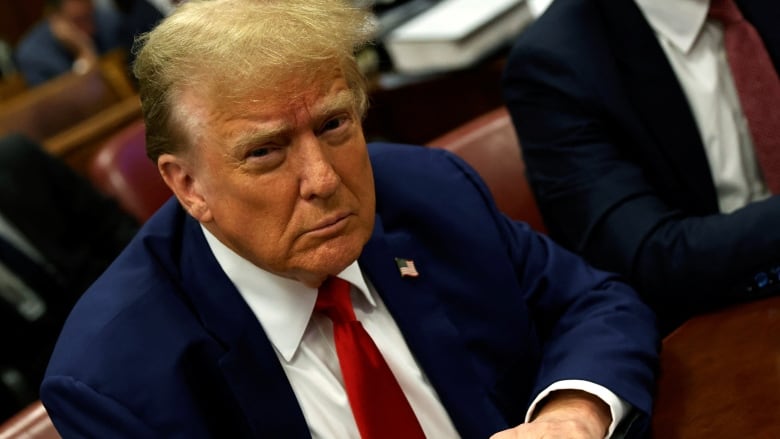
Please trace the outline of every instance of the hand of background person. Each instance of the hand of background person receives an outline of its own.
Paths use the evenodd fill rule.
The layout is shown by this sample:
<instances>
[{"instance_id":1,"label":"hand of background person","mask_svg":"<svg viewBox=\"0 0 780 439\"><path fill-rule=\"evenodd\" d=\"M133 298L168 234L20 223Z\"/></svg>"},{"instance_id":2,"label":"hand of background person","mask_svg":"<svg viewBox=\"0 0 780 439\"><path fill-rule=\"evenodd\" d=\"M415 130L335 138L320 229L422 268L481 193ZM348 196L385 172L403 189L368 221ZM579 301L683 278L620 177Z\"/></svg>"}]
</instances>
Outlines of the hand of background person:
<instances>
[{"instance_id":1,"label":"hand of background person","mask_svg":"<svg viewBox=\"0 0 780 439\"><path fill-rule=\"evenodd\" d=\"M551 393L543 402L543 406L537 412L531 422L525 423L513 428L499 432L493 435L490 439L532 439L536 438L553 439L601 439L605 438L611 419L610 409L602 400L586 392L575 390L562 390Z\"/></svg>"},{"instance_id":2,"label":"hand of background person","mask_svg":"<svg viewBox=\"0 0 780 439\"><path fill-rule=\"evenodd\" d=\"M94 65L98 58L96 50L90 36L85 33L70 21L56 14L50 17L50 26L53 34L57 40L74 56L74 70L85 70Z\"/></svg>"}]
</instances>

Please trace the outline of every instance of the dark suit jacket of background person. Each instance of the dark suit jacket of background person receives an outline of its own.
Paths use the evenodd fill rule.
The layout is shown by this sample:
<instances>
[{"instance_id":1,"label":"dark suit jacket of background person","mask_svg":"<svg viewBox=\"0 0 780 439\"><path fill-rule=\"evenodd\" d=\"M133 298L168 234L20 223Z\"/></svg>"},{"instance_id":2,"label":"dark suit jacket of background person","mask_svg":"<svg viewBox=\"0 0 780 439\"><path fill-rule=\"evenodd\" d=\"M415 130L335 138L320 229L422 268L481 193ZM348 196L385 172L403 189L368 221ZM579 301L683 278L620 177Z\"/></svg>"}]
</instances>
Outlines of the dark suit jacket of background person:
<instances>
[{"instance_id":1,"label":"dark suit jacket of background person","mask_svg":"<svg viewBox=\"0 0 780 439\"><path fill-rule=\"evenodd\" d=\"M150 31L160 21L164 18L163 14L153 5L147 0L113 0L122 18L120 32L120 38L121 46L126 48L129 56L129 60L132 64L135 54L132 48L136 37L141 34Z\"/></svg>"},{"instance_id":2,"label":"dark suit jacket of background person","mask_svg":"<svg viewBox=\"0 0 780 439\"><path fill-rule=\"evenodd\" d=\"M720 215L717 198L703 145L685 96L650 26L632 0L556 0L537 22L520 36L507 62L504 81L505 97L521 141L529 178L550 235L566 247L581 253L596 267L622 273L654 304L664 325L671 327L692 313L733 302L747 300L776 292L780 249L780 196L757 202L728 215ZM760 0L736 0L745 16L754 24L767 46L776 67L780 61L780 3Z\"/></svg>"},{"instance_id":3,"label":"dark suit jacket of background person","mask_svg":"<svg viewBox=\"0 0 780 439\"><path fill-rule=\"evenodd\" d=\"M406 341L463 438L482 437L521 422L531 397L556 380L579 377L603 384L637 408L645 421L650 410L658 341L652 314L628 286L610 274L594 271L580 259L519 223L513 223L498 212L488 191L472 169L448 152L420 147L374 144L369 146L377 190L377 219L375 229L358 262L394 317ZM253 313L216 262L197 223L172 200L148 221L123 254L80 300L64 327L42 385L42 400L63 437L310 437L305 420L272 346ZM394 257L413 259L420 276L401 278ZM562 326L551 325L566 311ZM576 321L584 324L576 329L567 326ZM593 286L594 295L583 294Z\"/></svg>"},{"instance_id":4,"label":"dark suit jacket of background person","mask_svg":"<svg viewBox=\"0 0 780 439\"><path fill-rule=\"evenodd\" d=\"M41 318L33 322L27 321L8 303L0 298L0 341L2 352L0 356L0 369L12 368L22 373L27 382L26 389L12 391L0 383L0 416L6 417L38 397L38 388L55 342L67 315L77 299L106 268L128 243L139 227L131 217L118 209L118 205L98 194L86 180L79 176L64 163L45 152L36 144L19 135L10 135L0 139L0 212L56 270L55 285L51 290L36 292L46 304L47 310Z\"/></svg>"}]
</instances>

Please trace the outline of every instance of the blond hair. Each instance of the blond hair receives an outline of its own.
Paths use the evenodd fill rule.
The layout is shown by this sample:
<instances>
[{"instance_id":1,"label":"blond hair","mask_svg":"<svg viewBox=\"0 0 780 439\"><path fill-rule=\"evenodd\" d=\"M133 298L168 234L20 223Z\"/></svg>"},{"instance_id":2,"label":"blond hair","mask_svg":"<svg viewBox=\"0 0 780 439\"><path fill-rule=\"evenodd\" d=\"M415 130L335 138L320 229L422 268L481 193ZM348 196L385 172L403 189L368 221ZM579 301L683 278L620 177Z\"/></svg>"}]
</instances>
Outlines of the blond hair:
<instances>
[{"instance_id":1,"label":"blond hair","mask_svg":"<svg viewBox=\"0 0 780 439\"><path fill-rule=\"evenodd\" d=\"M138 80L143 112L146 125L147 154L155 163L161 154L178 152L187 147L188 140L183 119L177 112L177 101L184 91L196 90L203 96L239 99L251 91L261 90L272 91L290 77L309 83L327 70L340 69L353 93L356 111L363 117L367 107L366 82L355 61L355 52L369 42L373 31L369 10L353 6L348 0L192 0L181 6L152 31L136 40L134 73Z\"/></svg>"}]
</instances>

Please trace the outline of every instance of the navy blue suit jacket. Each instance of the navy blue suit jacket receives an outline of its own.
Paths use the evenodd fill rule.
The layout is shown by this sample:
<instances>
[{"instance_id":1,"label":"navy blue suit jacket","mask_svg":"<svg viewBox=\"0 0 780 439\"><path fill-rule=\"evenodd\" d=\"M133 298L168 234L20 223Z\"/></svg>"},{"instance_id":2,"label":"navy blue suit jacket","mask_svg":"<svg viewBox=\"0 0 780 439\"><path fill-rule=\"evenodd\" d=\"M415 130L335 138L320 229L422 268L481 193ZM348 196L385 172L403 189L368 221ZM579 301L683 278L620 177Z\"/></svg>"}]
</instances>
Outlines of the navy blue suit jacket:
<instances>
[{"instance_id":1,"label":"navy blue suit jacket","mask_svg":"<svg viewBox=\"0 0 780 439\"><path fill-rule=\"evenodd\" d=\"M509 58L504 77L505 97L521 141L529 179L551 236L566 247L582 253L594 266L625 274L646 298L655 304L661 318L672 322L708 308L777 292L780 257L780 197L752 204L729 215L721 215L704 148L685 96L653 32L633 0L556 0L537 22L520 36ZM780 3L760 0L736 0L745 15L758 29L776 66L780 64Z\"/></svg>"},{"instance_id":2,"label":"navy blue suit jacket","mask_svg":"<svg viewBox=\"0 0 780 439\"><path fill-rule=\"evenodd\" d=\"M494 432L521 423L531 398L552 382L563 379L583 379L602 384L633 405L646 418L651 408L658 340L653 315L632 290L612 275L592 269L576 256L499 213L480 178L459 159L443 150L384 144L369 146L377 190L377 218L375 230L358 261L391 313L462 437L486 438ZM69 318L59 340L42 386L42 399L59 431L66 437L185 437L309 437L307 425L276 355L260 324L215 260L198 225L173 199L145 225L123 254L85 294ZM401 278L393 257L413 258L421 276Z\"/></svg>"}]
</instances>

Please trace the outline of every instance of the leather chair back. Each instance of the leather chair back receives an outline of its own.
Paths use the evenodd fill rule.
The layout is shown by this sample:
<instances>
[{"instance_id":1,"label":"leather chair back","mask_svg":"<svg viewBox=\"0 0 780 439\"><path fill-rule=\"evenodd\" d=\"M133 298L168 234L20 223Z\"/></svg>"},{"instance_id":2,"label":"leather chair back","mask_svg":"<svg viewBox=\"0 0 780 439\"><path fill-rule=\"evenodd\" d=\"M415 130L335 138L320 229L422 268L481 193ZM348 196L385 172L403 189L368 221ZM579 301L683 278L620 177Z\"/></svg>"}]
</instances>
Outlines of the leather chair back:
<instances>
[{"instance_id":1,"label":"leather chair back","mask_svg":"<svg viewBox=\"0 0 780 439\"><path fill-rule=\"evenodd\" d=\"M140 222L144 222L173 194L160 175L157 168L146 155L145 144L145 124L140 119L114 134L96 153L88 169L88 177L98 190L107 195L116 199L122 208L137 218Z\"/></svg>"},{"instance_id":2,"label":"leather chair back","mask_svg":"<svg viewBox=\"0 0 780 439\"><path fill-rule=\"evenodd\" d=\"M525 174L525 167L522 157L520 144L507 109L501 106L460 126L428 143L432 147L440 147L451 151L461 157L479 173L489 188L500 210L513 219L523 221L539 232L547 233L543 221Z\"/></svg>"}]
</instances>

